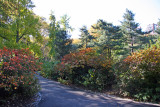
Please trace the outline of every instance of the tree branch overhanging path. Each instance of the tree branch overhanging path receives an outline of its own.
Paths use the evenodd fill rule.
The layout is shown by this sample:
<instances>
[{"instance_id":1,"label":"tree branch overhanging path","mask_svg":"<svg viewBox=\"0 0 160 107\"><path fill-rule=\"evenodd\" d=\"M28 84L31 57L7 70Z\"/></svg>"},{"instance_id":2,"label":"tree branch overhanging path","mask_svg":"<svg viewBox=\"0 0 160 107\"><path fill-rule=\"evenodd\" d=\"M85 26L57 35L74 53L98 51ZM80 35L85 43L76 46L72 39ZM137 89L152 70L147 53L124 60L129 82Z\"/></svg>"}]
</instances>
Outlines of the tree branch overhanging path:
<instances>
[{"instance_id":1,"label":"tree branch overhanging path","mask_svg":"<svg viewBox=\"0 0 160 107\"><path fill-rule=\"evenodd\" d=\"M39 104L38 107L153 107L160 106L160 105L143 103L133 102L135 101L120 98L107 95L94 93L85 91L79 89L75 89L62 85L58 82L57 82L50 80L44 78L40 76L38 76L40 84L41 84L41 88L42 88L40 92L42 96L42 99Z\"/></svg>"}]
</instances>

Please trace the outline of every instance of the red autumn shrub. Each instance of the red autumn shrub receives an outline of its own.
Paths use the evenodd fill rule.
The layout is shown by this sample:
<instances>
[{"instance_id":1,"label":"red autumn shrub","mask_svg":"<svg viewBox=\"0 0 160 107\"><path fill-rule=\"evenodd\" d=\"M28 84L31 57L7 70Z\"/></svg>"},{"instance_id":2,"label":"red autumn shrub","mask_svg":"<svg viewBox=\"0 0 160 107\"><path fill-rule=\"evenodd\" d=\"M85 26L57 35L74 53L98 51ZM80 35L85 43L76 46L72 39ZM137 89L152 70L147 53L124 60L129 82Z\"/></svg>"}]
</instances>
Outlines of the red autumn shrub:
<instances>
[{"instance_id":1,"label":"red autumn shrub","mask_svg":"<svg viewBox=\"0 0 160 107\"><path fill-rule=\"evenodd\" d=\"M31 94L35 93L32 91L38 90L38 85L37 87L36 81L37 81L34 75L36 73L34 72L38 70L42 67L39 66L41 65L37 60L28 49L12 49L2 48L4 49L0 50L0 90L1 90L0 94L2 95L7 94L5 95L10 95L16 93L20 93Z\"/></svg>"},{"instance_id":2,"label":"red autumn shrub","mask_svg":"<svg viewBox=\"0 0 160 107\"><path fill-rule=\"evenodd\" d=\"M124 90L128 92L129 93L128 95L138 99L138 100L149 101L159 101L160 99L160 49L156 47L152 47L138 52L132 53L132 55L127 57L124 61L124 66L128 66L129 69L126 71L121 73L121 74L123 78L122 82L124 83Z\"/></svg>"},{"instance_id":3,"label":"red autumn shrub","mask_svg":"<svg viewBox=\"0 0 160 107\"><path fill-rule=\"evenodd\" d=\"M129 65L131 71L136 73L136 71L139 75L140 77L141 75L144 78L143 76L145 75L143 74L152 73L154 74L155 72L160 73L160 49L159 49L155 47L152 48L150 48L143 50L142 50L138 52L132 53L132 55L127 57L124 61L125 63ZM135 75L137 76L138 76L138 75Z\"/></svg>"},{"instance_id":4,"label":"red autumn shrub","mask_svg":"<svg viewBox=\"0 0 160 107\"><path fill-rule=\"evenodd\" d=\"M64 65L69 65L71 69L73 68L83 66L81 67L85 66L89 66L95 68L102 67L106 68L110 68L112 63L112 60L102 55L97 55L96 51L90 48L86 48L88 49L80 50L79 52L73 53L68 54L63 57L60 65L61 66L63 67L59 69L64 69L62 68L66 66Z\"/></svg>"},{"instance_id":5,"label":"red autumn shrub","mask_svg":"<svg viewBox=\"0 0 160 107\"><path fill-rule=\"evenodd\" d=\"M98 55L95 50L94 50L90 48L86 48L88 49L84 49L77 52L68 54L63 57L61 63L59 63L55 69L56 70L58 71L62 79L69 80L69 81L74 84L79 84L83 85L85 84L87 86L86 84L91 85L92 82L93 83L95 84L92 84L92 87L94 87L97 89L103 85L104 86L108 85L113 83L114 79L113 74L112 77L110 71L112 64L112 59L110 59L107 57L103 55ZM90 80L87 80L87 78L90 78Z\"/></svg>"}]
</instances>

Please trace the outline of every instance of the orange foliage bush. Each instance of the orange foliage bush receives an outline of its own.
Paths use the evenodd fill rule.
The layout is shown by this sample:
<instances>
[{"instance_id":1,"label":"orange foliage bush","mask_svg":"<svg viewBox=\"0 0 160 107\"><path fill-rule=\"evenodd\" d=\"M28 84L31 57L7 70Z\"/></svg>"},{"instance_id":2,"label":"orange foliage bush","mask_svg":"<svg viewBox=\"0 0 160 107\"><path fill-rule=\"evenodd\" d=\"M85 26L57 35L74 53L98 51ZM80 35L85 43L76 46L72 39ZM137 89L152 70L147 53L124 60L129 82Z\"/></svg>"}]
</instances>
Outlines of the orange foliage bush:
<instances>
[{"instance_id":1,"label":"orange foliage bush","mask_svg":"<svg viewBox=\"0 0 160 107\"><path fill-rule=\"evenodd\" d=\"M154 66L156 64L160 63L160 49L158 49L155 47L151 48L149 48L145 50L142 50L139 52L132 53L132 55L127 57L124 61L127 63L132 64L130 63L140 64L144 63L150 65L148 64L152 64Z\"/></svg>"},{"instance_id":2,"label":"orange foliage bush","mask_svg":"<svg viewBox=\"0 0 160 107\"><path fill-rule=\"evenodd\" d=\"M0 50L0 88L1 92L0 94L4 94L4 92L7 96L9 92L9 94L14 94L11 92L25 93L25 90L27 91L30 91L25 89L30 89L33 88L34 88L36 79L33 79L36 77L34 76L35 72L33 71L36 71L40 69L41 68L40 65L42 64L37 61L38 59L33 56L31 52L27 49L9 49L3 48L3 50Z\"/></svg>"},{"instance_id":3,"label":"orange foliage bush","mask_svg":"<svg viewBox=\"0 0 160 107\"><path fill-rule=\"evenodd\" d=\"M160 49L156 47L151 47L153 48L147 48L149 49L142 50L138 52L132 53L132 55L127 57L124 61L125 62L124 65L129 67L128 71L127 71L123 73L128 75L122 75L127 79L122 83L126 83L126 87L128 87L127 91L132 95L140 100L147 101L156 101L160 100Z\"/></svg>"},{"instance_id":4,"label":"orange foliage bush","mask_svg":"<svg viewBox=\"0 0 160 107\"><path fill-rule=\"evenodd\" d=\"M145 50L142 50L138 52L134 53L132 53L132 55L127 57L124 61L125 63L129 64L131 70L134 71L138 71L142 73L151 72L155 72L159 73L160 71L160 49L159 49L155 47L151 48L149 48Z\"/></svg>"},{"instance_id":5,"label":"orange foliage bush","mask_svg":"<svg viewBox=\"0 0 160 107\"><path fill-rule=\"evenodd\" d=\"M107 69L111 67L112 63L112 60L102 55L97 55L96 51L90 48L86 48L88 49L80 50L79 52L73 53L68 54L64 56L61 62L60 66L62 66L62 68L61 67L60 70L61 72L64 68L63 67L65 67L65 65L69 65L70 67L70 69L77 67L78 67L82 66L80 67L89 66L95 68L103 67Z\"/></svg>"},{"instance_id":6,"label":"orange foliage bush","mask_svg":"<svg viewBox=\"0 0 160 107\"><path fill-rule=\"evenodd\" d=\"M108 76L110 75L110 70L112 66L112 59L107 57L107 56L102 55L98 55L95 50L94 50L90 48L86 48L88 49L83 49L77 52L68 54L63 57L61 61L61 63L59 63L55 69L58 71L61 77L62 78L71 81L71 83L80 84L81 84L86 81L89 83L90 82L95 83L94 85L95 89L97 87L98 89L98 84L102 86L102 83L104 87L105 86L109 84L110 84L111 87L111 83L112 85L114 78L112 74L112 76ZM89 80L87 80L83 78L92 78ZM106 82L107 80L108 82L108 83Z\"/></svg>"}]
</instances>

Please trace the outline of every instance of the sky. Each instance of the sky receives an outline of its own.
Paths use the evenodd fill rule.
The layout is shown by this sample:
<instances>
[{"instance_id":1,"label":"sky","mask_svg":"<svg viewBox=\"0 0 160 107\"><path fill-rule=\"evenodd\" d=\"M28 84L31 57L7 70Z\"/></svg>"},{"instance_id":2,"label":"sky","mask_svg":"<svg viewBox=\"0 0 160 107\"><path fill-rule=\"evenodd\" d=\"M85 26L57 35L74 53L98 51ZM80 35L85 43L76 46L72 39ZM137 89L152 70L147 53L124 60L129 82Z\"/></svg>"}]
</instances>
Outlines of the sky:
<instances>
[{"instance_id":1,"label":"sky","mask_svg":"<svg viewBox=\"0 0 160 107\"><path fill-rule=\"evenodd\" d=\"M73 39L74 38L78 38L80 34L79 29L84 25L86 25L89 30L90 26L96 23L98 19L102 19L115 25L121 25L120 21L123 21L123 16L126 11L126 7L127 8L132 11L135 15L135 21L140 24L141 27L143 31L145 31L147 27L147 25L151 24L156 23L159 21L160 17L160 0L32 0L36 7L33 8L34 13L40 16L45 17L47 22L49 23L49 16L51 13L51 11L53 11L56 17L57 21L60 20L60 17L66 14L70 17L70 25L75 29L71 34Z\"/></svg>"}]
</instances>

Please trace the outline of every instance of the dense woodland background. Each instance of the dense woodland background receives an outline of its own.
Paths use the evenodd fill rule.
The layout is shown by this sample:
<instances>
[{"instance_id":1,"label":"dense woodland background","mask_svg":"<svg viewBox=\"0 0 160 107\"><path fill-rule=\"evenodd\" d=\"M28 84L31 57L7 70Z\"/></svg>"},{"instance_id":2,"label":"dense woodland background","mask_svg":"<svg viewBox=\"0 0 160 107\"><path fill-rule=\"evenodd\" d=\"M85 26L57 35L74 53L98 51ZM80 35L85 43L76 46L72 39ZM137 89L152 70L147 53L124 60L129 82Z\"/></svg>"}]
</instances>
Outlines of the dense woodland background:
<instances>
[{"instance_id":1,"label":"dense woodland background","mask_svg":"<svg viewBox=\"0 0 160 107\"><path fill-rule=\"evenodd\" d=\"M72 39L70 34L74 29L69 24L70 18L66 15L62 16L60 20L56 20L56 17L52 11L50 17L50 23L46 23L46 19L37 15L31 10L35 7L31 0L0 0L0 68L0 85L1 95L0 100L3 104L5 102L4 98L7 99L16 95L29 96L34 95L39 89L37 81L34 77L34 71L40 70L42 76L56 80L67 85L72 85L91 90L104 92L108 91L113 94L132 98L141 101L148 101L160 103L160 37L159 39L160 31L160 20L157 24L156 30L151 30L146 32L142 31L140 25L134 19L135 14L130 10L126 9L126 12L122 15L123 19L120 26L113 25L112 23L108 22L104 19L99 19L89 28L83 26L79 29L81 33L79 39ZM21 67L17 67L15 63L19 63ZM30 86L33 88L26 88Z\"/></svg>"}]
</instances>

